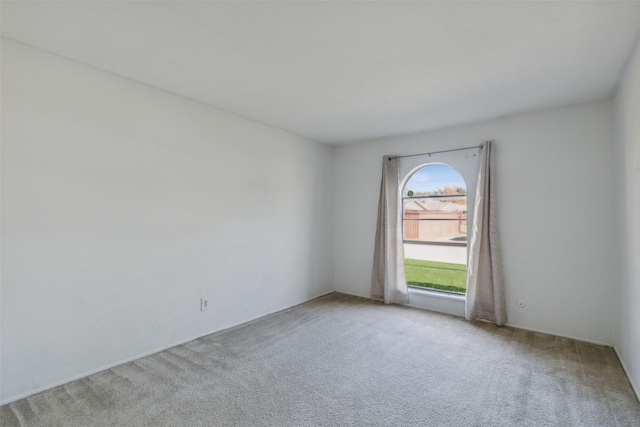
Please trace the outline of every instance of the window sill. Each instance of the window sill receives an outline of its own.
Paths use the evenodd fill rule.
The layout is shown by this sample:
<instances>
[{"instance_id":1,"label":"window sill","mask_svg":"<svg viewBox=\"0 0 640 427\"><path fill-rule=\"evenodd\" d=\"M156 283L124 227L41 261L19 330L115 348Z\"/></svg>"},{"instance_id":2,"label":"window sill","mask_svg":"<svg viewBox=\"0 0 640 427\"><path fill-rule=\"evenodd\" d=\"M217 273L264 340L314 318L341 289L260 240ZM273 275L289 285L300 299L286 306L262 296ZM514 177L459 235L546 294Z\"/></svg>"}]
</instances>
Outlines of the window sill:
<instances>
[{"instance_id":1,"label":"window sill","mask_svg":"<svg viewBox=\"0 0 640 427\"><path fill-rule=\"evenodd\" d=\"M446 299L450 300L461 301L466 301L466 295L450 293L418 288L409 286L407 291L411 294L423 295Z\"/></svg>"}]
</instances>

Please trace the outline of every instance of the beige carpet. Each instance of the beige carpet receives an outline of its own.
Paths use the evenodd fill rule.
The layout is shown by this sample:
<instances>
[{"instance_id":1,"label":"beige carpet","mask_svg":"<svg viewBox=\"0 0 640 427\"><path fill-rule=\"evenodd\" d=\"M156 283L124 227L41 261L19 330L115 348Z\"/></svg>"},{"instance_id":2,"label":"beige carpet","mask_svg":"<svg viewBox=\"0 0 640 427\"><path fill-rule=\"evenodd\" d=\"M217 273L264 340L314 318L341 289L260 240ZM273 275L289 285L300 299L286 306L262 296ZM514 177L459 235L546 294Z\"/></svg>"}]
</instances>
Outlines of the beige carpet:
<instances>
[{"instance_id":1,"label":"beige carpet","mask_svg":"<svg viewBox=\"0 0 640 427\"><path fill-rule=\"evenodd\" d=\"M472 324L455 317L399 306L384 306L371 300L335 293L242 326L217 333L1 407L0 425L4 426L266 426L640 426L640 406L612 349L553 336L485 324Z\"/></svg>"}]
</instances>

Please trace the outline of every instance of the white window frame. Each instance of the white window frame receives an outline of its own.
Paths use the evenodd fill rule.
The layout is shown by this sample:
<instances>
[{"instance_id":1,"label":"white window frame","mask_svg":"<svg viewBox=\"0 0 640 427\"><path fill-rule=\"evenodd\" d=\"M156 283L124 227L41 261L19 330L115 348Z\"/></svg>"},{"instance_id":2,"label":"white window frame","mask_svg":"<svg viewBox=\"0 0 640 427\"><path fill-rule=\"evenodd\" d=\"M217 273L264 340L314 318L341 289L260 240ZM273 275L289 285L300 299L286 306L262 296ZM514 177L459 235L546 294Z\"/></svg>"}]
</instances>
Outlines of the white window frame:
<instances>
[{"instance_id":1,"label":"white window frame","mask_svg":"<svg viewBox=\"0 0 640 427\"><path fill-rule=\"evenodd\" d=\"M454 151L401 158L399 168L400 184L399 193L400 213L403 213L404 208L402 205L405 186L413 174L424 167L433 164L444 164L456 170L461 175L465 182L467 190L467 236L470 236L472 220L474 212L474 203L476 191L479 156L478 150L473 148L468 150ZM464 300L465 294L454 293L435 289L409 286L411 292L419 292L425 295L441 296L450 296L456 299L460 299ZM468 260L469 241L467 242L467 259ZM403 242L404 240L404 219L403 221Z\"/></svg>"}]
</instances>

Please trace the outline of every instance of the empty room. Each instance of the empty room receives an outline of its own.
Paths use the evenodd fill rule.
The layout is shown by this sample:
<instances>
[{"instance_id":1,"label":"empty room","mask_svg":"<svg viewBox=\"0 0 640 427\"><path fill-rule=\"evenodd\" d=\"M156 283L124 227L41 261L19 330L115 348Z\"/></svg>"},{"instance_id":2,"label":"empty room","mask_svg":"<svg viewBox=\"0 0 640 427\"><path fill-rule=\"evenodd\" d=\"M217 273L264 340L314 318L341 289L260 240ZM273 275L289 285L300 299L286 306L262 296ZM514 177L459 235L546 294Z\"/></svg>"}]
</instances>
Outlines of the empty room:
<instances>
[{"instance_id":1,"label":"empty room","mask_svg":"<svg viewBox=\"0 0 640 427\"><path fill-rule=\"evenodd\" d=\"M1 31L0 142L0 426L640 426L640 1L448 1L4 1L0 2Z\"/></svg>"}]
</instances>

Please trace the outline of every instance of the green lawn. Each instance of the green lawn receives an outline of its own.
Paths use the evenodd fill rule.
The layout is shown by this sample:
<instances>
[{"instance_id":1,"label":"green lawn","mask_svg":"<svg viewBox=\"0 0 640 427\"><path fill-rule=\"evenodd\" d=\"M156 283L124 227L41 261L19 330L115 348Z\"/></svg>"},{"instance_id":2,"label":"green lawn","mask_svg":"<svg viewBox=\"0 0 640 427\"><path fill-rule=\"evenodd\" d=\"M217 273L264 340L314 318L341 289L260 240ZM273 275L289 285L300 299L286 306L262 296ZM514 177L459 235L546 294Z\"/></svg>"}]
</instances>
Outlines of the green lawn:
<instances>
[{"instance_id":1,"label":"green lawn","mask_svg":"<svg viewBox=\"0 0 640 427\"><path fill-rule=\"evenodd\" d=\"M462 264L445 263L439 262L411 259L406 258L405 261L405 269L407 284L411 286L415 286L441 290L459 293L466 293L466 266Z\"/></svg>"}]
</instances>

